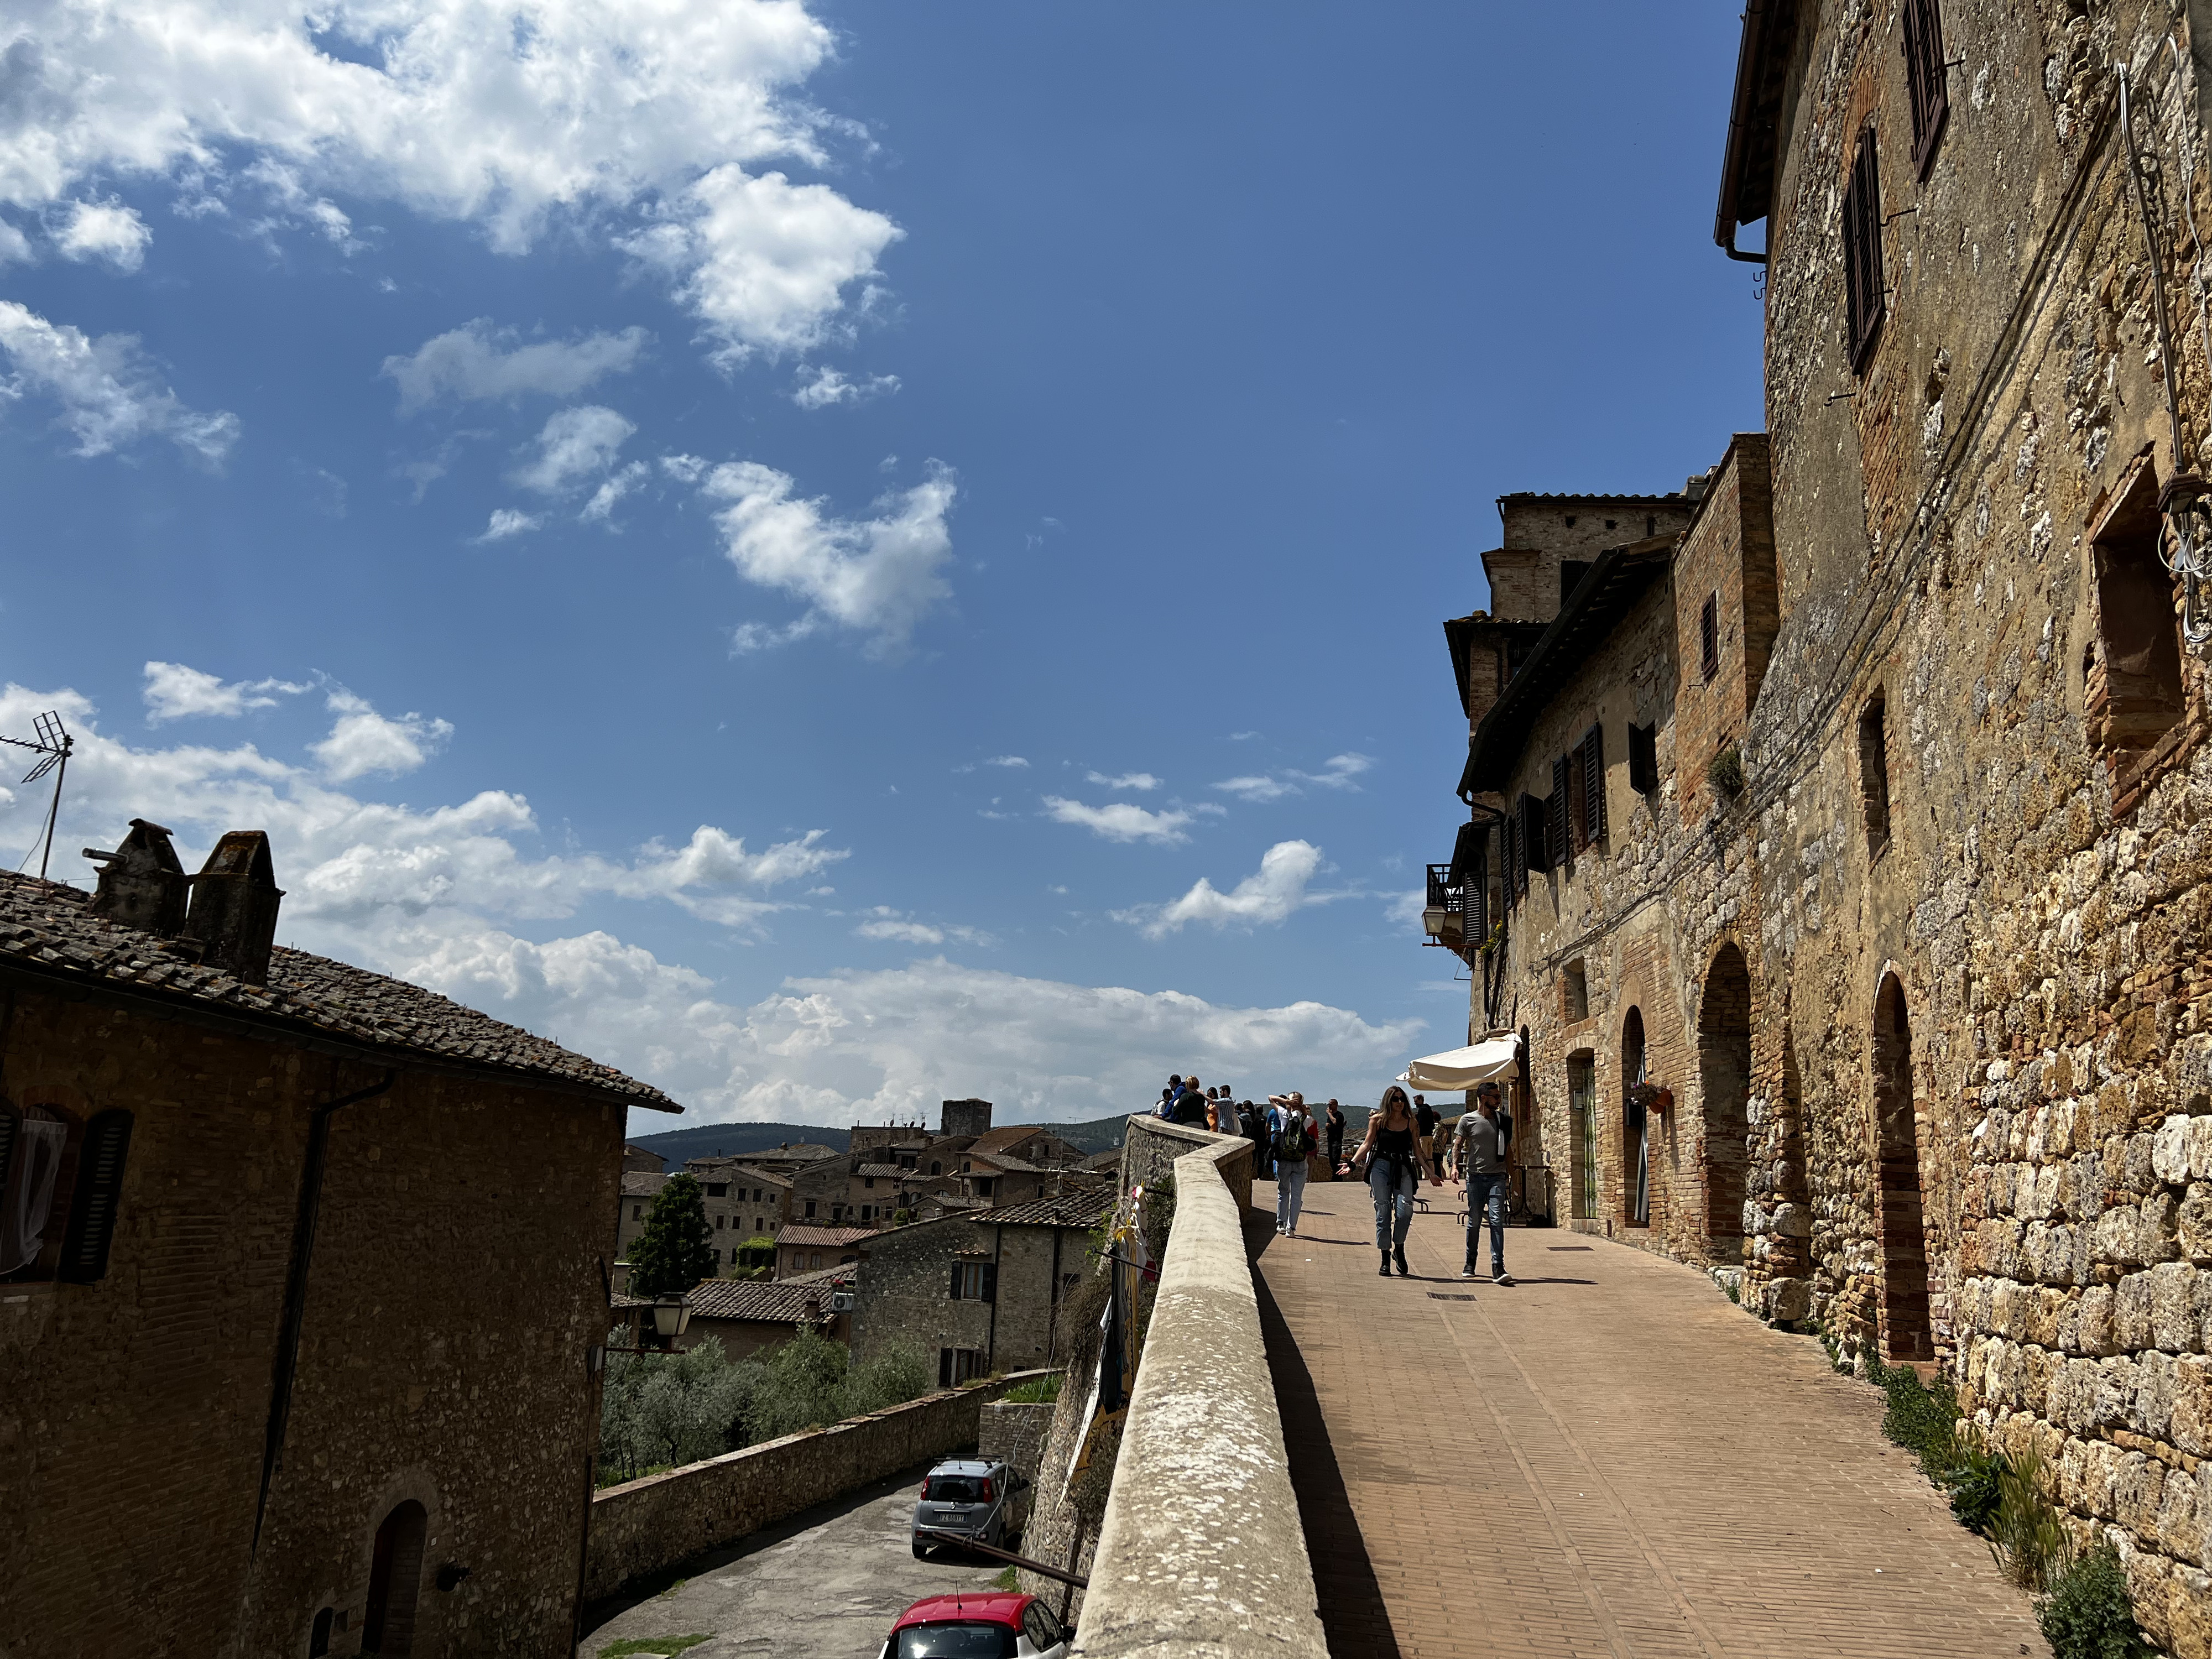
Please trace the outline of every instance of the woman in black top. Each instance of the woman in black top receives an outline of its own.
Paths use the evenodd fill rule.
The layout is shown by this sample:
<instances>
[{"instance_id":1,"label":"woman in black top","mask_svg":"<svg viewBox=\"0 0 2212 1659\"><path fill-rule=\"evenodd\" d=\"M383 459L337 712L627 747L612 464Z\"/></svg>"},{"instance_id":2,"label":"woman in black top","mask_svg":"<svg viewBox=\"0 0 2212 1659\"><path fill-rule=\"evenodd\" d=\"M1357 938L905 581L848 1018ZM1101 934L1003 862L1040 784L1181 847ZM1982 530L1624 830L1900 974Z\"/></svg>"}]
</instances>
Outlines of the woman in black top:
<instances>
[{"instance_id":1,"label":"woman in black top","mask_svg":"<svg viewBox=\"0 0 2212 1659\"><path fill-rule=\"evenodd\" d=\"M1411 1274L1402 1248L1409 1229L1419 1180L1425 1170L1432 1185L1442 1185L1418 1133L1418 1124L1404 1091L1395 1084L1385 1091L1379 1107L1370 1117L1365 1135L1354 1160L1363 1164L1375 1207L1376 1243L1382 1256L1379 1274L1388 1277L1394 1261L1401 1277Z\"/></svg>"}]
</instances>

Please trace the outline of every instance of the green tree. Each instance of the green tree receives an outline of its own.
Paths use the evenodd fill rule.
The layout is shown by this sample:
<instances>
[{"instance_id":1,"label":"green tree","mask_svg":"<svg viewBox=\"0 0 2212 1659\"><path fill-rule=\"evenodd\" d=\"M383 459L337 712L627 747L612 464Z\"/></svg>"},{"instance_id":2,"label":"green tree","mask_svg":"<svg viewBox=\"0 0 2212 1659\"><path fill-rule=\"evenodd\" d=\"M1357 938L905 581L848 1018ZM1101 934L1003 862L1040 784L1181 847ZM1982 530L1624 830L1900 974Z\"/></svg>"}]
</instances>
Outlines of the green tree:
<instances>
[{"instance_id":1,"label":"green tree","mask_svg":"<svg viewBox=\"0 0 2212 1659\"><path fill-rule=\"evenodd\" d=\"M656 1197L645 1225L630 1247L629 1295L648 1299L670 1292L686 1292L714 1274L711 1228L705 1215L702 1188L688 1172L669 1178Z\"/></svg>"}]
</instances>

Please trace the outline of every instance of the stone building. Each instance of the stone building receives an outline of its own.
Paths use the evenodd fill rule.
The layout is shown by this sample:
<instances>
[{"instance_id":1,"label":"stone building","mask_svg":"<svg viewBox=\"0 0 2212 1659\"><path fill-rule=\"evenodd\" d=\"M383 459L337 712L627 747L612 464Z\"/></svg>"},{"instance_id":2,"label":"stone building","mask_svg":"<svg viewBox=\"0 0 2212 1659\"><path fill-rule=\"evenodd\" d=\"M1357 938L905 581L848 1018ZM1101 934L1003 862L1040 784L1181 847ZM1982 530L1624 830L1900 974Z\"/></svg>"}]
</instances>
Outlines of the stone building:
<instances>
[{"instance_id":1,"label":"stone building","mask_svg":"<svg viewBox=\"0 0 2212 1659\"><path fill-rule=\"evenodd\" d=\"M1453 653L1474 730L1462 786L1479 826L1458 865L1480 897L1474 1025L1526 1030L1532 1116L1522 1136L1572 1222L1738 1276L1746 1307L1785 1325L1815 1320L1844 1350L1944 1361L1978 1431L2008 1449L2034 1448L2071 1525L2120 1540L2145 1627L2177 1654L2212 1651L2212 1036L2199 1011L2212 903L2212 763L2205 708L2203 486L2212 374L2190 267L2212 206L2212 14L2201 2L2144 10L2092 0L1905 0L1874 7L1747 9L1715 231L1731 252L1741 227L1765 222L1765 434L1740 434L1684 521L1606 543L1534 640L1504 635L1510 679L1485 709L1471 665L1491 635L1455 624Z\"/></svg>"},{"instance_id":2,"label":"stone building","mask_svg":"<svg viewBox=\"0 0 2212 1659\"><path fill-rule=\"evenodd\" d=\"M848 1265L810 1272L780 1281L714 1279L702 1284L686 1296L693 1314L678 1346L688 1350L711 1336L720 1340L726 1355L733 1360L760 1356L783 1344L802 1329L812 1329L836 1342L848 1340L848 1316L835 1304L837 1293L849 1285L855 1269Z\"/></svg>"},{"instance_id":3,"label":"stone building","mask_svg":"<svg viewBox=\"0 0 2212 1659\"><path fill-rule=\"evenodd\" d=\"M852 1320L852 1352L855 1360L866 1359L902 1340L937 1357L941 1385L1000 1371L1053 1364L1059 1355L1054 1330L1060 1304L1085 1269L1088 1236L1114 1200L1110 1189L1049 1200L953 1215L871 1236L862 1242Z\"/></svg>"},{"instance_id":4,"label":"stone building","mask_svg":"<svg viewBox=\"0 0 2212 1659\"><path fill-rule=\"evenodd\" d=\"M611 1070L413 986L271 943L280 901L265 837L234 832L189 887L163 830L141 822L103 870L97 897L55 883L0 875L0 1652L27 1655L185 1652L216 1655L566 1653L572 1646L598 1416L594 1354L607 1329L608 1214L617 1200L628 1110L672 1108L662 1095Z\"/></svg>"},{"instance_id":5,"label":"stone building","mask_svg":"<svg viewBox=\"0 0 2212 1659\"><path fill-rule=\"evenodd\" d=\"M873 1230L864 1227L819 1226L795 1223L782 1229L775 1237L777 1279L787 1279L817 1270L851 1264L859 1259L859 1247L874 1236Z\"/></svg>"}]
</instances>

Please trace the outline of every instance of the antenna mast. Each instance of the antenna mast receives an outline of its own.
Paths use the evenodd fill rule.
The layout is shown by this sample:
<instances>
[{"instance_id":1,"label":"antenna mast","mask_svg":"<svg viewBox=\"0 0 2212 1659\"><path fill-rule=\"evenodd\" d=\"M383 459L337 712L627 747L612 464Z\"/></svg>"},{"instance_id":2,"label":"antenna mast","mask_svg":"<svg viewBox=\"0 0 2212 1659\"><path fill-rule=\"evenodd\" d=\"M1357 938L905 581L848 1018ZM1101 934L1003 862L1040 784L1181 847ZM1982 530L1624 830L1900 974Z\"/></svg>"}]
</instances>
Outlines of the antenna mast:
<instances>
[{"instance_id":1,"label":"antenna mast","mask_svg":"<svg viewBox=\"0 0 2212 1659\"><path fill-rule=\"evenodd\" d=\"M33 750L40 757L21 781L24 785L33 783L51 770L58 774L41 853L40 879L46 880L67 765L73 746L73 739L56 711L40 713L34 719L35 741L0 736L0 744Z\"/></svg>"}]
</instances>

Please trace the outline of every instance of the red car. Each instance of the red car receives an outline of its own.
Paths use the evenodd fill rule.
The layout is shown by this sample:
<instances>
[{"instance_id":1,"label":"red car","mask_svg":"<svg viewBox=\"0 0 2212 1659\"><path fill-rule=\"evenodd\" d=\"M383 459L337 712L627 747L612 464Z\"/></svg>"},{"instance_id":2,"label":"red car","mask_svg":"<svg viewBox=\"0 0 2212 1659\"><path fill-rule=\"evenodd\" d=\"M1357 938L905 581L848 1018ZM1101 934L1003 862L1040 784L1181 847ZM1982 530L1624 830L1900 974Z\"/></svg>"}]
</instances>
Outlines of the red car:
<instances>
[{"instance_id":1,"label":"red car","mask_svg":"<svg viewBox=\"0 0 2212 1659\"><path fill-rule=\"evenodd\" d=\"M1041 1599L1024 1593L992 1592L932 1596L914 1603L898 1620L880 1653L881 1659L1065 1659L1070 1633Z\"/></svg>"}]
</instances>

